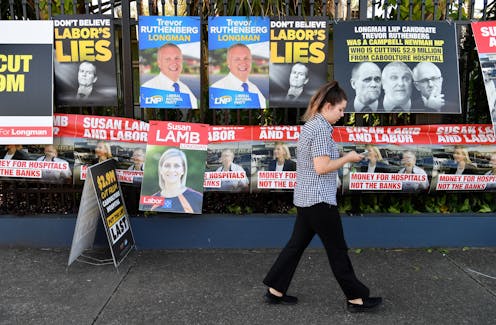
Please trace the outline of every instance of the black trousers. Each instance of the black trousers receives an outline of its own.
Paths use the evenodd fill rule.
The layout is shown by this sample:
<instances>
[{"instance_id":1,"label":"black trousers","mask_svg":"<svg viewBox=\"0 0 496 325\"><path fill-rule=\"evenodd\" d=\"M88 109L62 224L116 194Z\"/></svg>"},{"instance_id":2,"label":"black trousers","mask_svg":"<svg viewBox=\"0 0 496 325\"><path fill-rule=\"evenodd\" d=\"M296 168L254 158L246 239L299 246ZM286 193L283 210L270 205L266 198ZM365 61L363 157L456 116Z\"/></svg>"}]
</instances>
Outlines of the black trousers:
<instances>
[{"instance_id":1,"label":"black trousers","mask_svg":"<svg viewBox=\"0 0 496 325\"><path fill-rule=\"evenodd\" d=\"M263 281L264 284L281 292L286 293L295 272L296 268L303 253L315 234L319 236L325 248L332 271L347 299L365 298L369 297L369 289L357 279L348 255L348 248L344 238L341 220L337 207L324 203L321 203L308 207L301 208L297 206L297 215L293 231L291 237Z\"/></svg>"}]
</instances>

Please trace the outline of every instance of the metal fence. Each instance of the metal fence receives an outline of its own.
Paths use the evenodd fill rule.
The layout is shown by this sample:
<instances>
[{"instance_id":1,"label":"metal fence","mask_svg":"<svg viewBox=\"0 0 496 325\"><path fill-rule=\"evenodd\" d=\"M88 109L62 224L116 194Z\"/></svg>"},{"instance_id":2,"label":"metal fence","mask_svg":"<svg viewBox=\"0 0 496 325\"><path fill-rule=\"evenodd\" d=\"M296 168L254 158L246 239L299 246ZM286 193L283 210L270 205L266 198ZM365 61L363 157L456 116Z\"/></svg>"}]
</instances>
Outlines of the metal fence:
<instances>
[{"instance_id":1,"label":"metal fence","mask_svg":"<svg viewBox=\"0 0 496 325\"><path fill-rule=\"evenodd\" d=\"M207 17L221 15L316 16L328 16L333 21L357 19L404 20L450 20L458 25L461 47L470 36L470 29L466 27L473 20L484 20L495 12L495 1L480 0L482 1L400 0L334 0L330 1L306 0L285 0L281 1L267 0L216 0L152 0L146 1L86 0L0 0L0 19L49 19L59 15L104 13L115 17L116 35L117 72L119 103L118 107L68 108L57 107L55 111L69 113L122 116L148 120L183 120L216 124L234 124L247 125L272 123L277 124L298 124L302 109L268 109L263 111L243 110L209 110L206 92L202 97L201 110L191 111L143 109L139 108L139 60L136 35L137 19L139 15L196 15L203 18L203 40L207 39ZM466 66L460 65L462 104L465 114L467 109L466 95L467 91L466 73L473 70L473 61L461 56L461 61ZM205 46L203 50L202 75L202 84L207 84L208 60ZM419 122L439 122L442 117L432 117L420 116ZM381 122L387 125L391 117L384 117ZM405 121L413 124L418 122L412 118ZM332 58L329 58L330 71L332 71ZM362 124L363 120L359 119L355 123Z\"/></svg>"},{"instance_id":2,"label":"metal fence","mask_svg":"<svg viewBox=\"0 0 496 325\"><path fill-rule=\"evenodd\" d=\"M333 21L356 19L383 20L446 20L457 24L459 37L462 116L444 116L436 114L420 114L413 116L406 114L401 118L392 114L382 114L379 119L382 125L400 124L463 123L484 122L484 116L477 115L478 121L472 121L468 98L470 74L478 68L477 57L474 50L475 46L470 28L470 21L477 20L496 19L496 0L443 1L439 0L332 0L282 0L151 0L147 1L89 0L0 0L0 20L45 20L60 15L104 13L114 17L116 40L117 75L119 104L115 107L56 107L55 111L61 113L104 115L128 117L146 120L177 120L229 125L280 124L298 124L304 108L286 108L258 110L208 110L208 93L202 95L201 109L189 111L145 109L139 108L139 61L137 35L138 15L193 15L202 17L203 27L202 32L204 41L208 38L206 25L208 16L228 15L305 16L327 16ZM67 185L50 185L26 183L15 181L1 181L0 186L0 214L23 213L50 213L63 211L70 213L77 210L81 188ZM205 44L202 50L202 85L208 84L208 65L207 50ZM347 116L343 123L349 123L351 118L355 125L366 125L369 121L358 115ZM138 195L135 190L127 190L128 195L134 197ZM333 63L330 56L328 64L331 72Z\"/></svg>"}]
</instances>

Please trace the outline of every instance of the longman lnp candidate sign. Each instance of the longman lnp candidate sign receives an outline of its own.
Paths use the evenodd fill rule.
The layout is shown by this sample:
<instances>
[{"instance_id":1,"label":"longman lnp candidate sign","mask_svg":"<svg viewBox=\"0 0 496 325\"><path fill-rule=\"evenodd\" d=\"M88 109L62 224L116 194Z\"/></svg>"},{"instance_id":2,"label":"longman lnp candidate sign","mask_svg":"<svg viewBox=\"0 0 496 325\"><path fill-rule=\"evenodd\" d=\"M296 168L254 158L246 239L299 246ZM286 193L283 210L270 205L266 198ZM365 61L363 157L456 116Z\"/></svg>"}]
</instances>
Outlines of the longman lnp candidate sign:
<instances>
[{"instance_id":1,"label":"longman lnp candidate sign","mask_svg":"<svg viewBox=\"0 0 496 325\"><path fill-rule=\"evenodd\" d=\"M4 31L0 36L0 144L44 144L53 142L53 49L53 21L0 21L0 30Z\"/></svg>"}]
</instances>

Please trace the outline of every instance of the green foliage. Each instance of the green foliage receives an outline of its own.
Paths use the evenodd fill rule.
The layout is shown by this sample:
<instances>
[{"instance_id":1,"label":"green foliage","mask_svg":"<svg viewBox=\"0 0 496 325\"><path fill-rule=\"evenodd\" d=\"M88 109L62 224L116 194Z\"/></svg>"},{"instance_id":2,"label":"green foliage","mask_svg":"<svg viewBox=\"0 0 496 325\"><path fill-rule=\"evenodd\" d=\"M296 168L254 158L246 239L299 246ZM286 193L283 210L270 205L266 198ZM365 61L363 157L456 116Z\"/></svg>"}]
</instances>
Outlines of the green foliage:
<instances>
[{"instance_id":1,"label":"green foliage","mask_svg":"<svg viewBox=\"0 0 496 325\"><path fill-rule=\"evenodd\" d=\"M468 17L465 8L456 2L451 2L448 8L446 7L447 1L426 0L424 1L419 0L409 1L402 1L395 0L391 1L384 1L382 7L383 11L387 9L386 7L394 6L394 8L390 11L389 18L392 19L396 19L398 15L397 3L400 2L399 13L400 20L443 20L449 18L456 20L468 19ZM437 9L435 4L437 1ZM445 17L447 13L449 17ZM422 9L422 4L424 5Z\"/></svg>"},{"instance_id":2,"label":"green foliage","mask_svg":"<svg viewBox=\"0 0 496 325\"><path fill-rule=\"evenodd\" d=\"M471 193L437 193L413 195L401 194L392 195L383 193L342 196L338 199L341 213L359 214L384 213L398 214L403 213L411 214L428 213L448 214L451 213L491 213L496 211L496 193Z\"/></svg>"},{"instance_id":3,"label":"green foliage","mask_svg":"<svg viewBox=\"0 0 496 325\"><path fill-rule=\"evenodd\" d=\"M439 250L438 248L438 252L444 255L447 255L449 252L449 250L444 248L440 248Z\"/></svg>"},{"instance_id":4,"label":"green foliage","mask_svg":"<svg viewBox=\"0 0 496 325\"><path fill-rule=\"evenodd\" d=\"M239 215L245 214L249 214L253 213L253 209L249 206L242 206L235 204L231 204L226 206L227 212L232 214Z\"/></svg>"}]
</instances>

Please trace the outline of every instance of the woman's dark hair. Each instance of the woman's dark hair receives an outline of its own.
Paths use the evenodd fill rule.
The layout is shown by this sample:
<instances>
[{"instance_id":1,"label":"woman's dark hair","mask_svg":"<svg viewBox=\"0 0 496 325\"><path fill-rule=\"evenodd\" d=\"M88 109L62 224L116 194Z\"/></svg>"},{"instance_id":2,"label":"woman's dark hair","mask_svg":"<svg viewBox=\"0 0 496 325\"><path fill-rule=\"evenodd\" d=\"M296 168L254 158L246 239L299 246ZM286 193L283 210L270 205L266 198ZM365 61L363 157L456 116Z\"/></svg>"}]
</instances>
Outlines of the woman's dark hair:
<instances>
[{"instance_id":1,"label":"woman's dark hair","mask_svg":"<svg viewBox=\"0 0 496 325\"><path fill-rule=\"evenodd\" d=\"M307 121L313 117L316 114L320 112L325 104L329 103L333 106L343 101L343 100L347 101L347 97L345 92L339 85L337 81L330 81L321 87L311 98L307 109L302 117L302 121Z\"/></svg>"}]
</instances>

